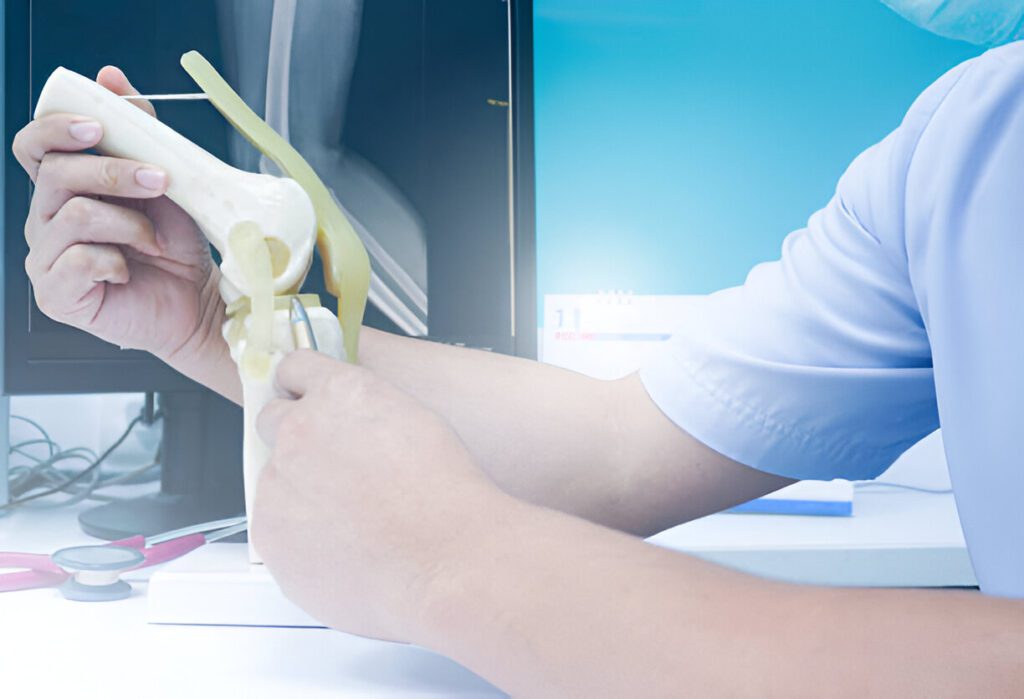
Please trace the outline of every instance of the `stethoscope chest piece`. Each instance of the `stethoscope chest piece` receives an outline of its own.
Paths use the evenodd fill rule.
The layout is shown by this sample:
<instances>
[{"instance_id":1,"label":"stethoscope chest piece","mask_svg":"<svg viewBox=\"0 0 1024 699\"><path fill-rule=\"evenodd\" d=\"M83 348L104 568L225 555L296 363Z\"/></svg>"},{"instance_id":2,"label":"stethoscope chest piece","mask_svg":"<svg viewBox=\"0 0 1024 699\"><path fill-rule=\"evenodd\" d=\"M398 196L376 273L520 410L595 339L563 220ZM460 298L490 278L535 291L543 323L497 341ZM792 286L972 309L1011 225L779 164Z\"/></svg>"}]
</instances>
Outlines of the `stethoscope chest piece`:
<instances>
[{"instance_id":1,"label":"stethoscope chest piece","mask_svg":"<svg viewBox=\"0 0 1024 699\"><path fill-rule=\"evenodd\" d=\"M72 575L59 588L64 597L69 600L89 602L98 601L111 601L127 598L131 593L131 586L120 578L121 574L142 564L146 558L142 552L136 549L123 546L105 545L96 546L78 546L62 549L52 554L52 561Z\"/></svg>"}]
</instances>

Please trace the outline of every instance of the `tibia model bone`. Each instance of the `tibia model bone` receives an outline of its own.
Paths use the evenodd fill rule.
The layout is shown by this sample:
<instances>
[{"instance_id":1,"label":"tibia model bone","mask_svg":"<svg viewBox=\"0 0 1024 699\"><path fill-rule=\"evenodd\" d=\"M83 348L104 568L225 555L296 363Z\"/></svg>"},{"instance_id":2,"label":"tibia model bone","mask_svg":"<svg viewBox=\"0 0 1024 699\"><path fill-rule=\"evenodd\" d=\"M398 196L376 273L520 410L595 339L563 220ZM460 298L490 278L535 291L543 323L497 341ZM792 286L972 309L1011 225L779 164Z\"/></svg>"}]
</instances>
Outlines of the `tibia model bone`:
<instances>
[{"instance_id":1,"label":"tibia model bone","mask_svg":"<svg viewBox=\"0 0 1024 699\"><path fill-rule=\"evenodd\" d=\"M260 473L269 458L270 450L256 432L256 422L260 411L276 395L272 381L248 375L246 371L240 371L244 400L244 474L246 509L251 518L256 487ZM339 359L345 358L341 328L336 318L328 309L321 307L316 295L300 295L310 320L319 351ZM272 350L269 357L269 375L272 376L278 362L295 347L287 303L290 297L277 297L272 318L271 341ZM244 310L235 314L224 324L223 334L231 350L231 355L241 368L247 347L247 337L252 336L255 315ZM251 562L258 563L260 559L250 537L249 553Z\"/></svg>"},{"instance_id":2,"label":"tibia model bone","mask_svg":"<svg viewBox=\"0 0 1024 699\"><path fill-rule=\"evenodd\" d=\"M317 221L310 198L301 186L293 180L246 172L233 168L137 107L91 80L69 70L58 68L45 83L36 106L35 118L57 113L71 113L95 119L103 126L103 137L96 147L100 153L147 162L162 168L169 174L167 196L191 216L222 257L223 295L229 304L241 296L251 296L251 289L228 244L231 230L243 221L255 222L263 232L270 250L273 273L273 291L278 294L293 292L299 288L308 270L316 237Z\"/></svg>"}]
</instances>

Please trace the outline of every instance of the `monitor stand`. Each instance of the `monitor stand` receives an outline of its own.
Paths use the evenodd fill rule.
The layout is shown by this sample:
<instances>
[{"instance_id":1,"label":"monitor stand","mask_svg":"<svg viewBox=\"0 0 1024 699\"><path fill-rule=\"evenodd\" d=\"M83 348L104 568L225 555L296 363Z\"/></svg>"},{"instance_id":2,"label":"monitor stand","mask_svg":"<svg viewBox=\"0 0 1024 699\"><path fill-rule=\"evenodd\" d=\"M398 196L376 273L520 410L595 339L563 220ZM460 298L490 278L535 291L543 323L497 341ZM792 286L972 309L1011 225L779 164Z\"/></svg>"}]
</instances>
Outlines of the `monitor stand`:
<instances>
[{"instance_id":1,"label":"monitor stand","mask_svg":"<svg viewBox=\"0 0 1024 699\"><path fill-rule=\"evenodd\" d=\"M78 517L84 533L109 540L140 534L147 536L195 524L239 515L245 511L242 460L243 423L241 407L205 389L191 391L167 392L157 395L163 419L163 438L161 456L161 490L157 493L103 505L83 512ZM239 538L230 541L244 541L244 534Z\"/></svg>"}]
</instances>

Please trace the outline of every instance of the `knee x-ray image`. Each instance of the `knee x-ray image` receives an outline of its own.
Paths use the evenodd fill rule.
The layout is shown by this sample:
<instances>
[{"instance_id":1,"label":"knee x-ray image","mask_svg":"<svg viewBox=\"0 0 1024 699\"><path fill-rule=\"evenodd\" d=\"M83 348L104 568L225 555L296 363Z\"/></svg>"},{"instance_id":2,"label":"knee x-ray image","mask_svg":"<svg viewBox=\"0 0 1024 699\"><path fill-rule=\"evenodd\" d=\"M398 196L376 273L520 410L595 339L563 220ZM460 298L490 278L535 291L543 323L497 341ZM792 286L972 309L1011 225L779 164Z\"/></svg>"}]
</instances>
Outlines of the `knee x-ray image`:
<instances>
[{"instance_id":1,"label":"knee x-ray image","mask_svg":"<svg viewBox=\"0 0 1024 699\"><path fill-rule=\"evenodd\" d=\"M345 142L344 133L360 42L363 9L361 0L218 0L218 10L226 73L244 100L309 161L351 221L371 257L372 274L369 299L397 328L410 335L427 335L427 262L425 228L420 213L387 172ZM273 163L264 158L237 133L231 133L230 153L236 167L280 175Z\"/></svg>"}]
</instances>

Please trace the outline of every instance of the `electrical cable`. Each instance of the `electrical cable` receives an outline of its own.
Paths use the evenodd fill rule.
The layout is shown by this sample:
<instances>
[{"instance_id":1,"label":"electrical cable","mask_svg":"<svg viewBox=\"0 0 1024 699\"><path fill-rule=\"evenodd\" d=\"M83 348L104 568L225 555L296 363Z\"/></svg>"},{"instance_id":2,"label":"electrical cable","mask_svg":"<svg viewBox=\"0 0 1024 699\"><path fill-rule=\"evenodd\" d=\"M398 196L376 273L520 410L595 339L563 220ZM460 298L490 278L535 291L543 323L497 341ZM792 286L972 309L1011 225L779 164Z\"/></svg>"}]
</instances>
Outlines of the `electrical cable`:
<instances>
[{"instance_id":1,"label":"electrical cable","mask_svg":"<svg viewBox=\"0 0 1024 699\"><path fill-rule=\"evenodd\" d=\"M856 488L860 489L876 487L879 488L885 488L898 489L929 494L946 494L954 492L952 488L938 489L899 483L870 481L856 481L854 484Z\"/></svg>"},{"instance_id":2,"label":"electrical cable","mask_svg":"<svg viewBox=\"0 0 1024 699\"><path fill-rule=\"evenodd\" d=\"M56 467L57 462L76 459L91 463L96 457L95 453L90 449L79 447L64 451L57 450L55 454L47 459L41 459L30 454L21 453L37 463L31 466L14 467L21 473L17 480L10 479L10 489L18 496L39 486L32 485L33 481L41 480L52 481L52 473L56 472L66 478L71 474Z\"/></svg>"},{"instance_id":3,"label":"electrical cable","mask_svg":"<svg viewBox=\"0 0 1024 699\"><path fill-rule=\"evenodd\" d=\"M76 487L76 491L69 491L68 478L61 482L58 475L51 473L47 473L44 485L51 485L57 488L57 492L70 492L72 496L64 500L54 502L46 501L41 501L32 497L25 497L15 501L15 503L27 508L42 509L53 509L73 505L86 499L98 481L100 475L98 470L90 472L90 479L80 487Z\"/></svg>"},{"instance_id":4,"label":"electrical cable","mask_svg":"<svg viewBox=\"0 0 1024 699\"><path fill-rule=\"evenodd\" d=\"M21 421L27 423L41 433L45 441L51 444L57 444L50 437L48 433L38 422L26 417L18 415L10 415L11 419Z\"/></svg>"},{"instance_id":5,"label":"electrical cable","mask_svg":"<svg viewBox=\"0 0 1024 699\"><path fill-rule=\"evenodd\" d=\"M150 424L163 416L161 412L144 409L139 415L132 419L119 437L98 457L93 450L83 447L61 450L59 445L39 423L21 416L10 416L32 426L42 435L43 439L26 440L10 446L10 451L36 462L30 466L14 466L9 477L13 492L17 493L16 497L6 504L0 506L0 512L33 503L32 507L59 507L71 505L88 498L110 501L117 499L104 495L97 495L95 491L112 485L139 482L134 479L158 465L161 450L159 446L154 462L126 473L104 479L101 470L102 463L124 442L139 423ZM87 467L77 472L71 472L56 465L66 460L82 460L88 463ZM48 458L42 458L26 451L26 446L45 445L49 453ZM56 503L39 503L34 501L59 493L66 493L72 497ZM31 493L38 488L45 488L39 492Z\"/></svg>"},{"instance_id":6,"label":"electrical cable","mask_svg":"<svg viewBox=\"0 0 1024 699\"><path fill-rule=\"evenodd\" d=\"M144 416L140 415L132 419L124 431L116 441L85 469L67 479L61 484L47 490L17 499L10 505L15 506L60 492L69 486L81 480L87 476L97 471L105 459L125 441L136 425L142 421Z\"/></svg>"},{"instance_id":7,"label":"electrical cable","mask_svg":"<svg viewBox=\"0 0 1024 699\"><path fill-rule=\"evenodd\" d=\"M131 485L148 483L159 479L159 472L143 478L139 477L160 465L160 452L158 448L155 460L143 466L111 477L96 477L86 484L77 484L64 487L62 491L77 497L53 503L27 503L25 507L44 508L69 506L85 499L106 502L122 501L126 498L105 495L101 495L96 491L116 485ZM47 460L34 466L17 466L11 469L10 479L11 490L17 496L39 487L56 485L75 474L66 470L59 469L52 465L53 460ZM61 455L68 458L72 456L90 462L96 458L91 449L77 448ZM71 455L71 451L87 452L94 455L90 458L86 458L81 454ZM39 457L29 456L37 461ZM32 481L43 481L37 484Z\"/></svg>"},{"instance_id":8,"label":"electrical cable","mask_svg":"<svg viewBox=\"0 0 1024 699\"><path fill-rule=\"evenodd\" d=\"M10 452L32 460L38 463L45 460L25 450L28 447L38 444L46 444L50 452L50 458L63 451L58 444L49 440L38 439L40 440L26 440L15 444L10 447ZM90 458L95 459L96 455L93 450L85 447L77 447L68 451L81 452L85 452L89 454Z\"/></svg>"}]
</instances>

